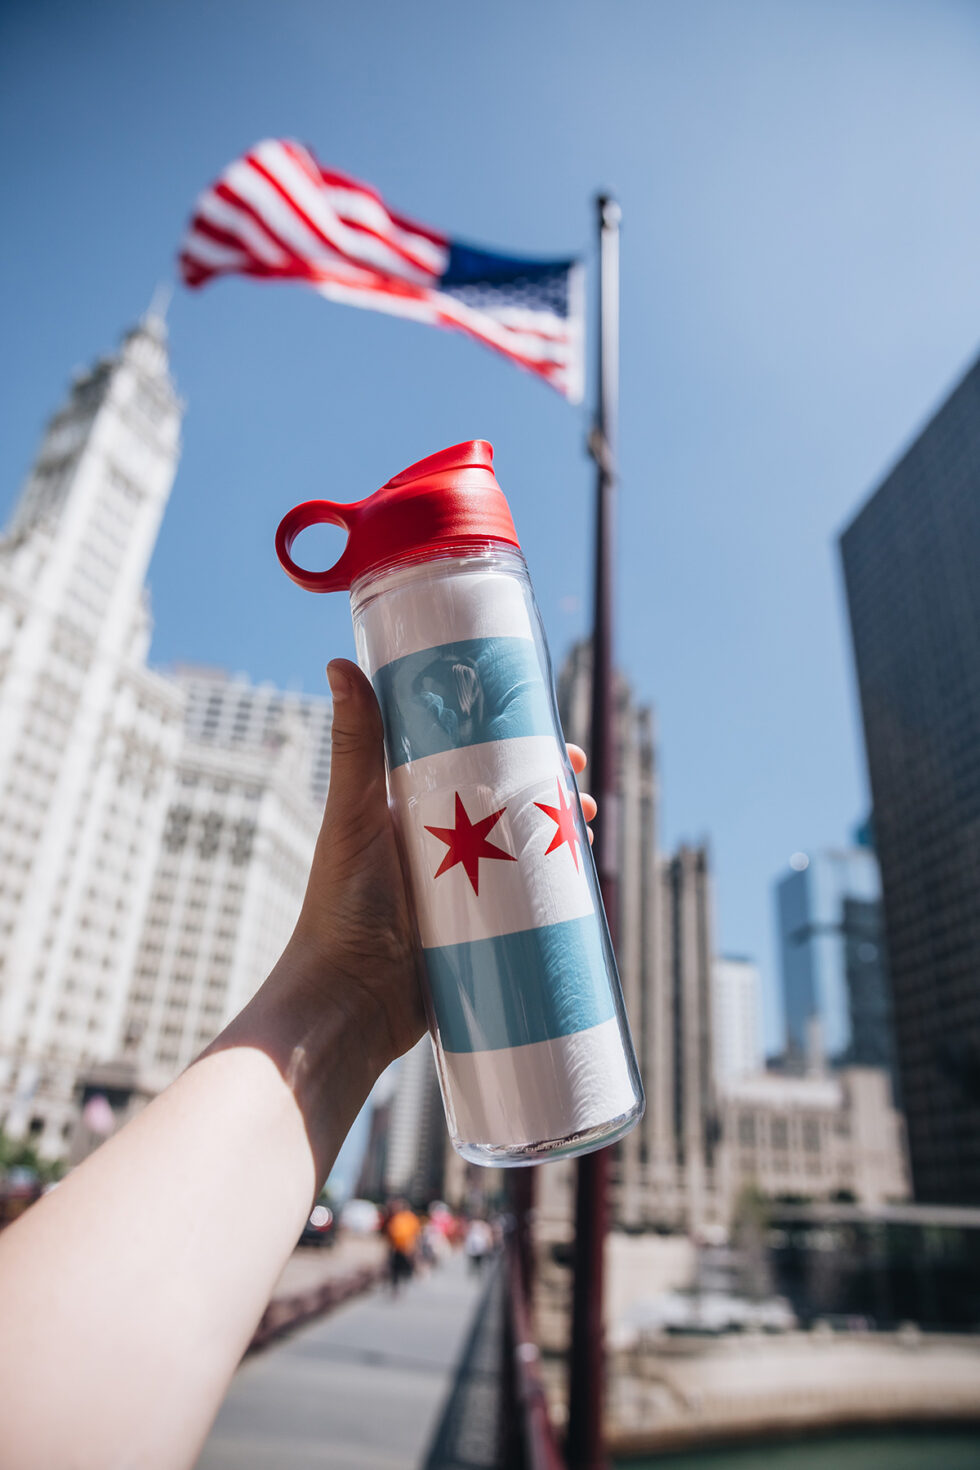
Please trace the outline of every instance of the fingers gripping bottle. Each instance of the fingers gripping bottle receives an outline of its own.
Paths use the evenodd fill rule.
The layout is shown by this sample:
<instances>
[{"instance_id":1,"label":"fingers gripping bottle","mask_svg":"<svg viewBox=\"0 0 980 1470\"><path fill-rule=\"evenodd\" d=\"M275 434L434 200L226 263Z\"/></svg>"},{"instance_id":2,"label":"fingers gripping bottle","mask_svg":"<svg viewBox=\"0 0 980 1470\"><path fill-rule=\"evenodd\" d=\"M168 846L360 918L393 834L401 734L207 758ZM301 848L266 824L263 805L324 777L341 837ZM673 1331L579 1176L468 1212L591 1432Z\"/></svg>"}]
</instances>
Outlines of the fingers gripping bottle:
<instances>
[{"instance_id":1,"label":"fingers gripping bottle","mask_svg":"<svg viewBox=\"0 0 980 1470\"><path fill-rule=\"evenodd\" d=\"M383 715L390 798L414 907L423 958L425 998L448 1124L455 1148L470 1162L504 1167L593 1150L625 1134L643 1114L643 1094L578 795L558 721L548 650L510 511L493 473L491 445L476 440L447 449L412 466L357 504L311 501L288 512L277 532L277 553L292 580L312 591L349 590L358 661L373 683ZM318 521L345 527L348 541L338 562L325 572L305 571L289 555L296 535Z\"/></svg>"}]
</instances>

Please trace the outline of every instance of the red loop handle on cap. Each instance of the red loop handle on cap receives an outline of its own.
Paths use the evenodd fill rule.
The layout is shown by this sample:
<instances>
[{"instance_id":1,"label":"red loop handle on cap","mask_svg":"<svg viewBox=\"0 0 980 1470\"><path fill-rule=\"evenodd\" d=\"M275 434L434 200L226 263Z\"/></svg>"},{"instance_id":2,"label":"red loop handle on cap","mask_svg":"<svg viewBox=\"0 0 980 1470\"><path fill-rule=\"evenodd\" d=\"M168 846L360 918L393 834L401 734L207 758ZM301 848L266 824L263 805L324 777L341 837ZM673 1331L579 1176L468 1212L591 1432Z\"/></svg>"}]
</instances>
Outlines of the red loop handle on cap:
<instances>
[{"instance_id":1,"label":"red loop handle on cap","mask_svg":"<svg viewBox=\"0 0 980 1470\"><path fill-rule=\"evenodd\" d=\"M277 529L275 542L278 559L289 577L303 589L316 592L327 592L349 589L352 575L351 556L351 533L357 521L361 503L337 503L324 500L312 500L296 506L284 516ZM348 540L340 557L332 566L322 571L314 571L301 567L292 560L291 551L296 538L304 530L315 524L330 524L338 526L348 532Z\"/></svg>"},{"instance_id":2,"label":"red loop handle on cap","mask_svg":"<svg viewBox=\"0 0 980 1470\"><path fill-rule=\"evenodd\" d=\"M493 474L491 444L477 439L450 447L409 467L362 501L346 504L317 499L297 506L282 519L275 538L279 560L293 582L313 592L347 590L365 572L413 557L437 554L449 548L497 541L519 548L519 542L507 502ZM337 563L323 571L310 571L292 561L291 548L300 531L316 523L336 524L348 532L348 541Z\"/></svg>"}]
</instances>

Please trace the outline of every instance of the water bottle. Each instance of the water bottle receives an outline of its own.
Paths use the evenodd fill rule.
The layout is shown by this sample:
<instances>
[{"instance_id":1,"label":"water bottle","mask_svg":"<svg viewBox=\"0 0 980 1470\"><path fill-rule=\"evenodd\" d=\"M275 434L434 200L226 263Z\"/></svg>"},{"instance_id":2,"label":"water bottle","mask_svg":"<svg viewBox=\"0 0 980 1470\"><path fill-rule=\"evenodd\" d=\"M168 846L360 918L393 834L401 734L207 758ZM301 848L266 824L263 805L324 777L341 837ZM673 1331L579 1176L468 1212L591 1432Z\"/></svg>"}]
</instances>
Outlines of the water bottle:
<instances>
[{"instance_id":1,"label":"water bottle","mask_svg":"<svg viewBox=\"0 0 980 1470\"><path fill-rule=\"evenodd\" d=\"M359 503L312 501L293 508L280 523L276 545L282 566L298 585L317 592L349 590L358 662L373 683L383 716L390 799L421 944L425 1001L449 1131L456 1151L477 1165L510 1166L587 1152L622 1137L642 1116L644 1098L586 829L557 714L548 649L509 507L493 473L491 445L473 440L424 459ZM316 573L297 566L290 553L296 535L318 521L341 526L349 535L335 566Z\"/></svg>"}]
</instances>

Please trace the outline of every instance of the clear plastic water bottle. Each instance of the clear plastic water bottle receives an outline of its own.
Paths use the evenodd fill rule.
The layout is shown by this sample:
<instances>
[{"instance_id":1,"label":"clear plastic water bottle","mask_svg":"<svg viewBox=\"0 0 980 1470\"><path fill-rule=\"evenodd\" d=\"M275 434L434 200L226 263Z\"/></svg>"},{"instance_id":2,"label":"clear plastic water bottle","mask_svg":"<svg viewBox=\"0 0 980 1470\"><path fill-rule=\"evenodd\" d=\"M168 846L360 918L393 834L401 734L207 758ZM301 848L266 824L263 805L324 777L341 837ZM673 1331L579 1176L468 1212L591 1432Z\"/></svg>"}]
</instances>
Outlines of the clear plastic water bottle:
<instances>
[{"instance_id":1,"label":"clear plastic water bottle","mask_svg":"<svg viewBox=\"0 0 980 1470\"><path fill-rule=\"evenodd\" d=\"M590 1151L623 1136L642 1116L644 1098L583 817L557 714L549 653L507 501L494 478L491 445L473 440L416 463L360 503L311 501L289 511L277 533L277 554L292 580L312 591L349 590L358 660L375 687L383 715L390 798L409 882L424 963L425 999L449 1130L458 1153L474 1163L504 1167ZM346 547L333 568L317 573L298 568L289 553L299 531L320 521L347 529Z\"/></svg>"}]
</instances>

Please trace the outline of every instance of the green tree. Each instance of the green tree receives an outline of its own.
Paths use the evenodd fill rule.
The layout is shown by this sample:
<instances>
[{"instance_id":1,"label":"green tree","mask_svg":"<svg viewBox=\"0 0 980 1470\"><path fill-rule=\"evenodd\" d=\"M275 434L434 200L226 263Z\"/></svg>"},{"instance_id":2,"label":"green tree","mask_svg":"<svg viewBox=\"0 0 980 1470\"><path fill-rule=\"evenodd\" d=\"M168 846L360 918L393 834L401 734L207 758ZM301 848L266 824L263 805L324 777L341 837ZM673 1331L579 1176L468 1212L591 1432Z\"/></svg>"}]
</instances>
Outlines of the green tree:
<instances>
[{"instance_id":1,"label":"green tree","mask_svg":"<svg viewBox=\"0 0 980 1470\"><path fill-rule=\"evenodd\" d=\"M67 1168L63 1160L44 1160L28 1140L9 1138L0 1128L0 1177L4 1177L13 1169L18 1168L31 1171L43 1183L48 1183L61 1178Z\"/></svg>"}]
</instances>

